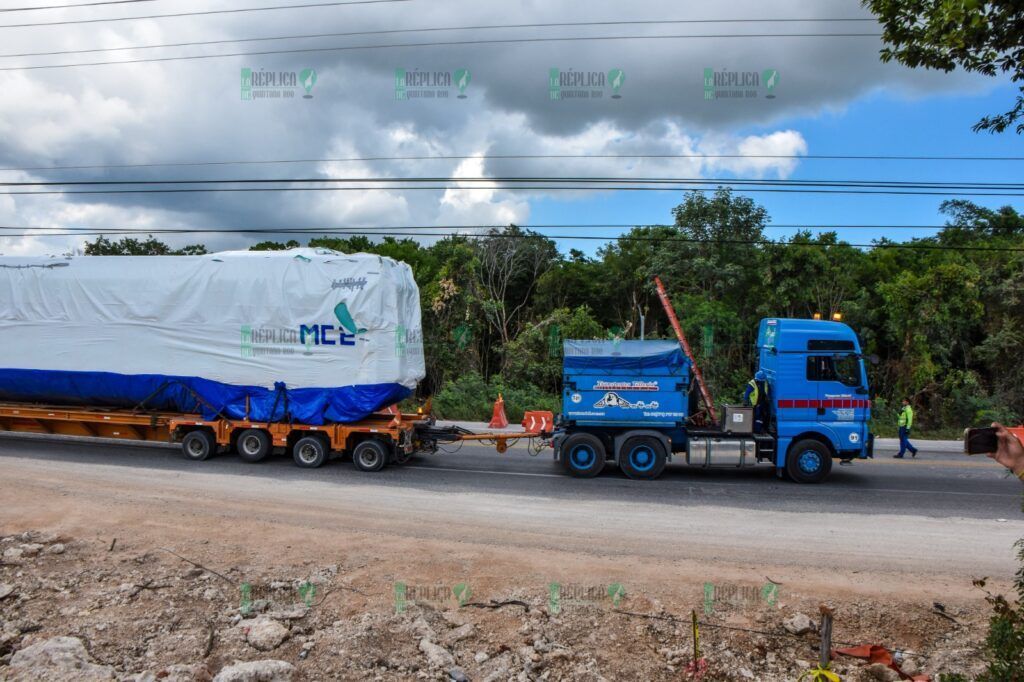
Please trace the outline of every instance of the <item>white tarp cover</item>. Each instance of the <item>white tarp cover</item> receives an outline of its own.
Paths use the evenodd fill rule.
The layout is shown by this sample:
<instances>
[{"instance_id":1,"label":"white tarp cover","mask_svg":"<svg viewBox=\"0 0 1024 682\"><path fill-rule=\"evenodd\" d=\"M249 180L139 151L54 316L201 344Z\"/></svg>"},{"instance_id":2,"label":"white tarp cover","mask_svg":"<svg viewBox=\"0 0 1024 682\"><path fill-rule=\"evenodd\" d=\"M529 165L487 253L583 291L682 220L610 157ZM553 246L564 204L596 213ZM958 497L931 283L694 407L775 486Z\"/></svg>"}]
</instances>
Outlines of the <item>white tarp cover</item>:
<instances>
[{"instance_id":1,"label":"white tarp cover","mask_svg":"<svg viewBox=\"0 0 1024 682\"><path fill-rule=\"evenodd\" d=\"M0 398L60 400L69 376L88 385L66 399L74 401L128 402L146 387L96 385L91 373L197 378L205 382L270 390L283 382L293 403L314 394L295 389L358 389L356 410L346 410L353 393L326 396L322 406L328 420L349 420L407 396L425 374L418 290L409 265L371 254L342 254L326 249L296 249L274 252L233 251L200 256L88 257L58 258L0 257ZM215 395L212 408L221 409L238 395ZM127 392L128 401L97 394ZM340 411L327 406L335 397L345 403ZM45 386L23 385L34 378ZM44 371L39 376L13 370ZM251 399L264 394L249 390Z\"/></svg>"}]
</instances>

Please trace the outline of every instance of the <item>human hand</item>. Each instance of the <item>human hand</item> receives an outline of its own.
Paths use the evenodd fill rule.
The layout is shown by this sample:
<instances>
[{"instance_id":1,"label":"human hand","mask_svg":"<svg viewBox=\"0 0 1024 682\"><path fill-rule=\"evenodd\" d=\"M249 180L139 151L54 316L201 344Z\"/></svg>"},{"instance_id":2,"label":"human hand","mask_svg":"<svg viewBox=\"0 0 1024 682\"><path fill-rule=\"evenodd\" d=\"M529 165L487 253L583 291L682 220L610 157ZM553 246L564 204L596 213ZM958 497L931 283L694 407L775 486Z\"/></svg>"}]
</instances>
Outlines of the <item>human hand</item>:
<instances>
[{"instance_id":1,"label":"human hand","mask_svg":"<svg viewBox=\"0 0 1024 682\"><path fill-rule=\"evenodd\" d=\"M996 430L998 442L998 448L996 452L987 455L1009 469L1017 476L1024 475L1024 447L1019 440L1002 425L998 423L991 424Z\"/></svg>"}]
</instances>

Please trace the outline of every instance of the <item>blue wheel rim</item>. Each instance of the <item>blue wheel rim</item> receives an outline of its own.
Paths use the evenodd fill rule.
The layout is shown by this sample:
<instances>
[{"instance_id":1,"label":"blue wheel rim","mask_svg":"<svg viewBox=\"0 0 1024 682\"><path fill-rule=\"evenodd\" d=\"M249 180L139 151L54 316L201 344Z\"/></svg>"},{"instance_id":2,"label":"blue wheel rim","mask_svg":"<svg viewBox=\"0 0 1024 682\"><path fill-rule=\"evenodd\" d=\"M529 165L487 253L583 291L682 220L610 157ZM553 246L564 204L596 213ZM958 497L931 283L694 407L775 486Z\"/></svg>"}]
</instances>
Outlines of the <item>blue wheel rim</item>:
<instances>
[{"instance_id":1,"label":"blue wheel rim","mask_svg":"<svg viewBox=\"0 0 1024 682\"><path fill-rule=\"evenodd\" d=\"M822 467L822 461L821 454L814 450L806 450L798 457L798 466L801 472L808 474L816 474Z\"/></svg>"},{"instance_id":2,"label":"blue wheel rim","mask_svg":"<svg viewBox=\"0 0 1024 682\"><path fill-rule=\"evenodd\" d=\"M596 454L593 448L588 445L578 445L571 449L569 459L571 464L574 468L584 470L588 469L594 465L596 458Z\"/></svg>"},{"instance_id":3,"label":"blue wheel rim","mask_svg":"<svg viewBox=\"0 0 1024 682\"><path fill-rule=\"evenodd\" d=\"M652 448L646 445L641 445L633 448L629 453L628 457L631 467L640 472L646 472L652 470L656 461L656 457Z\"/></svg>"}]
</instances>

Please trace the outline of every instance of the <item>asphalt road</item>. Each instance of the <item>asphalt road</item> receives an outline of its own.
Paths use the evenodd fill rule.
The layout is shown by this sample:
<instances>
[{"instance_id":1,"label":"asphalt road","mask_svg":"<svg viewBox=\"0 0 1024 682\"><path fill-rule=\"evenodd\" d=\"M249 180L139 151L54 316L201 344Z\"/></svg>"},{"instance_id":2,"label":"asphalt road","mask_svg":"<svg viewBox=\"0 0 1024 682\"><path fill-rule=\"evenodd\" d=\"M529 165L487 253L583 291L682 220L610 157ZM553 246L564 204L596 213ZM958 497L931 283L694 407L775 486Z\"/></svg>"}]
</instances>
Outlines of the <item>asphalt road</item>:
<instances>
[{"instance_id":1,"label":"asphalt road","mask_svg":"<svg viewBox=\"0 0 1024 682\"><path fill-rule=\"evenodd\" d=\"M678 508L715 506L778 512L892 515L1020 521L1024 488L1001 467L984 457L967 457L956 452L953 443L919 441L920 453L916 459L894 460L892 447L883 440L874 460L857 461L849 467L834 466L828 481L818 485L800 485L777 479L769 465L735 469L700 470L672 463L658 481L632 481L610 466L598 479L578 480L563 474L547 449L534 458L521 446L500 455L487 446L466 444L454 452L417 457L408 463L372 475L356 471L348 460L332 461L316 471L295 467L289 457L277 456L258 464L248 464L228 454L197 463L185 460L176 447L106 441L98 442L4 434L0 438L0 468L4 458L28 458L57 462L142 468L158 476L165 472L190 472L254 477L264 480L333 483L340 487L370 483L409 491L511 495L565 501L578 500L590 503L639 501Z\"/></svg>"}]
</instances>

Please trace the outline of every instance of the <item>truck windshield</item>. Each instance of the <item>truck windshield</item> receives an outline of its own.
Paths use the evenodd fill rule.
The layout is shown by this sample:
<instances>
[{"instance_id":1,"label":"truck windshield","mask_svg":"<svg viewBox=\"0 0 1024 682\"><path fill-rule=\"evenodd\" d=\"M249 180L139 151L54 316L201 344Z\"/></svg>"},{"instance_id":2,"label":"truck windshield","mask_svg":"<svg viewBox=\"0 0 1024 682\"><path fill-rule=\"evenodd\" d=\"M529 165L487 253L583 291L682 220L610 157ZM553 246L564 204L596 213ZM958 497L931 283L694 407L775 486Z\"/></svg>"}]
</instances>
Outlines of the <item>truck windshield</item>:
<instances>
[{"instance_id":1,"label":"truck windshield","mask_svg":"<svg viewBox=\"0 0 1024 682\"><path fill-rule=\"evenodd\" d=\"M813 381L836 381L848 386L857 387L861 385L861 368L859 356L847 355L808 356L807 379Z\"/></svg>"}]
</instances>

